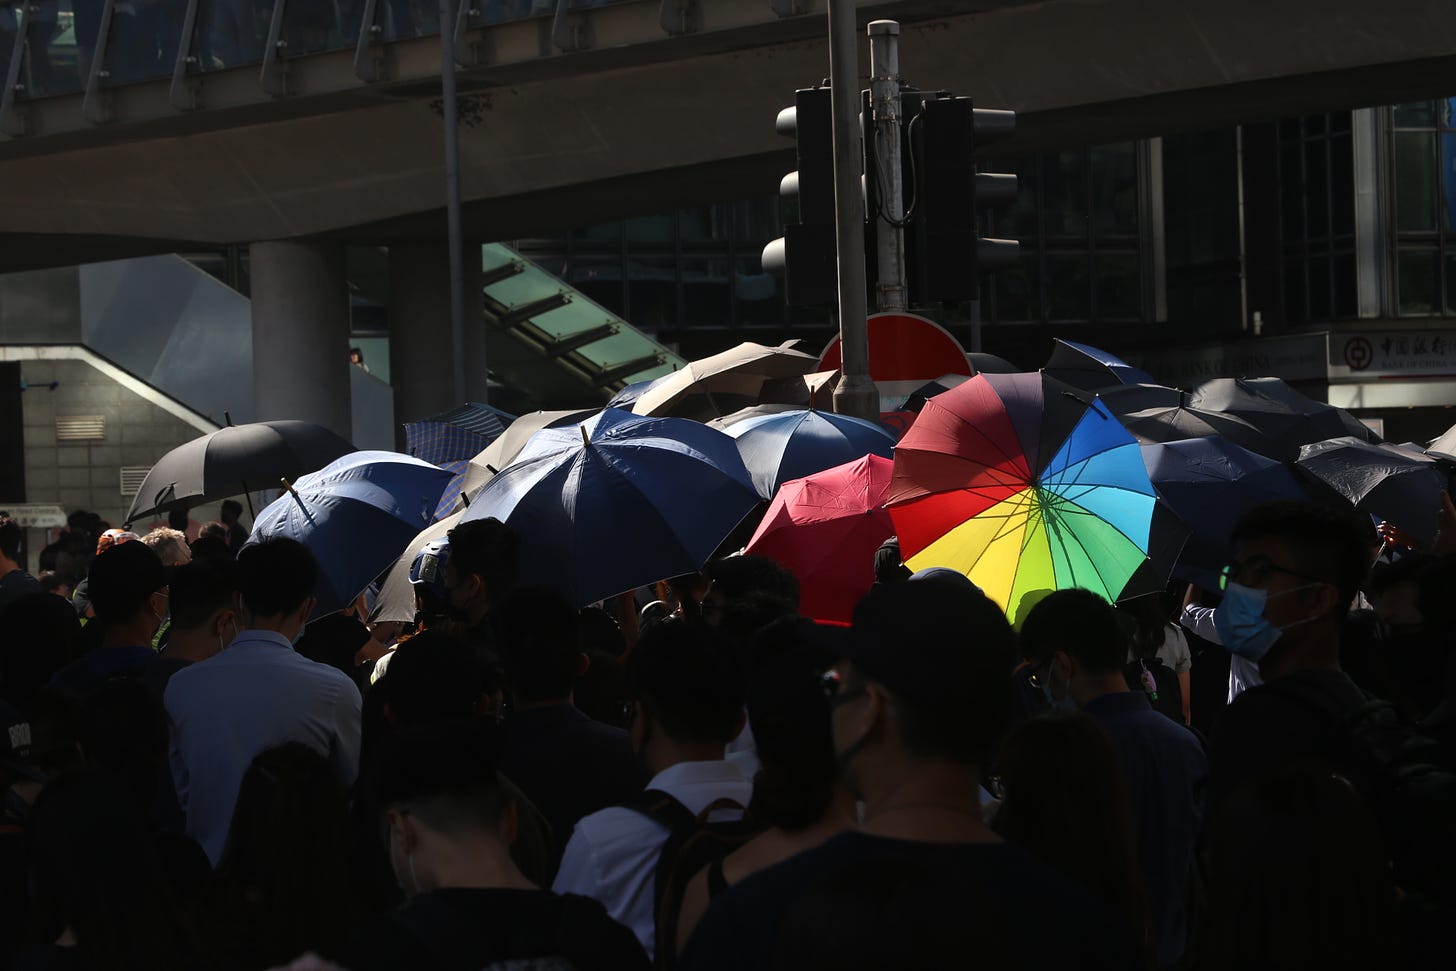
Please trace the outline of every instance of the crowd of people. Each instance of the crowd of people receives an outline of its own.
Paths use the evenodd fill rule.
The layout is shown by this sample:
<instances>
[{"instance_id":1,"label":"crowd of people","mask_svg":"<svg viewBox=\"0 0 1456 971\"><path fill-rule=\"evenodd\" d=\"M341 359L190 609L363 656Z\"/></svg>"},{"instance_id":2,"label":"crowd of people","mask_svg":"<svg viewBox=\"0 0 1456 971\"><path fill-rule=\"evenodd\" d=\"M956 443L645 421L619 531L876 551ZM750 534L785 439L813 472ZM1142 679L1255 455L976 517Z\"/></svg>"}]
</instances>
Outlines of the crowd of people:
<instances>
[{"instance_id":1,"label":"crowd of people","mask_svg":"<svg viewBox=\"0 0 1456 971\"><path fill-rule=\"evenodd\" d=\"M245 546L235 507L224 524L189 530L185 515L138 536L80 516L41 557L62 585L47 587L24 571L20 527L0 518L0 907L0 969L478 969L496 968L875 969L921 967L1172 969L1418 968L1440 960L1456 877L1455 563L1437 549L1386 560L1358 521L1318 505L1287 503L1251 509L1240 522L1222 590L1112 605L1085 589L1049 592L1014 629L1001 609L958 572L905 569L892 542L876 553L876 582L845 629L800 617L797 580L770 560L740 555L710 561L700 573L587 608L516 580L522 537L492 518L462 524L414 557L415 624L370 625L367 596L342 614L313 618L318 567L306 546L282 538Z\"/></svg>"}]
</instances>

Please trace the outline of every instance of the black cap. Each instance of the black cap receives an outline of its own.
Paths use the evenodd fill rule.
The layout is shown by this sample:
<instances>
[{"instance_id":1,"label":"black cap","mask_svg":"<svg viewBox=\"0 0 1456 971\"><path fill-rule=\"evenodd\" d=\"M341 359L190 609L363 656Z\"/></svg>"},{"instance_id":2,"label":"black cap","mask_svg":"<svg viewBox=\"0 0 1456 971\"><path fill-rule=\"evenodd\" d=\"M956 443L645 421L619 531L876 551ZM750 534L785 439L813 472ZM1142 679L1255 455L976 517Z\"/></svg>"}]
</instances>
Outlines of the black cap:
<instances>
[{"instance_id":1,"label":"black cap","mask_svg":"<svg viewBox=\"0 0 1456 971\"><path fill-rule=\"evenodd\" d=\"M934 706L966 704L981 695L989 678L1002 685L1015 663L1015 635L1002 610L971 583L909 582L876 586L857 605L849 634L840 648L840 656L909 703Z\"/></svg>"}]
</instances>

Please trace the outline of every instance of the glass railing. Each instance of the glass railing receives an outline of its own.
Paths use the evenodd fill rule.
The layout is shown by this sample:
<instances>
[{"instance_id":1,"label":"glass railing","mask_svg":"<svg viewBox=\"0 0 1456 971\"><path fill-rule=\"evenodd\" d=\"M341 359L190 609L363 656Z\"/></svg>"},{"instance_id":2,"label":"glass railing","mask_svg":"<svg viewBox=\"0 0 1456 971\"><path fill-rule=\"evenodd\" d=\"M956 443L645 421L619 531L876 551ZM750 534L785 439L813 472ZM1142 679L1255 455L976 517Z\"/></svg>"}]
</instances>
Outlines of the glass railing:
<instances>
[{"instance_id":1,"label":"glass railing","mask_svg":"<svg viewBox=\"0 0 1456 971\"><path fill-rule=\"evenodd\" d=\"M188 76L264 64L262 85L270 90L270 67L299 56L365 47L439 34L440 16L438 0L28 0L0 0L0 81L11 85L5 99L7 108L41 97L87 92L87 116L106 121L110 110L95 94L110 87L170 77L174 80L173 101L186 108L180 92ZM642 0L459 0L465 5L457 26L465 30ZM2 126L14 133L16 122L8 121Z\"/></svg>"}]
</instances>

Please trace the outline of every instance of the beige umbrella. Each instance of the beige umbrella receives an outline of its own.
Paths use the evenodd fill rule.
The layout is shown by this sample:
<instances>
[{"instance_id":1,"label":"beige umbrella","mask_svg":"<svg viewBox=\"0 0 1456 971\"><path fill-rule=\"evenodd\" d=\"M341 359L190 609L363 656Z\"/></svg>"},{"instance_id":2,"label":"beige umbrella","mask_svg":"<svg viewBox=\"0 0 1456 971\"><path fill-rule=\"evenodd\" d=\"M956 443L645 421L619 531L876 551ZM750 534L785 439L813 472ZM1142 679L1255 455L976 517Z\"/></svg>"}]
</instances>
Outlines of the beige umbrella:
<instances>
[{"instance_id":1,"label":"beige umbrella","mask_svg":"<svg viewBox=\"0 0 1456 971\"><path fill-rule=\"evenodd\" d=\"M748 341L724 352L689 363L679 370L658 380L637 399L631 410L638 415L700 417L704 410L702 403L689 400L699 396L707 396L711 417L757 402L766 382L772 379L796 378L814 371L818 365L818 357L792 348L796 341L789 341L774 348ZM711 401L714 395L732 399L732 404Z\"/></svg>"},{"instance_id":2,"label":"beige umbrella","mask_svg":"<svg viewBox=\"0 0 1456 971\"><path fill-rule=\"evenodd\" d=\"M531 436L543 428L580 421L597 413L593 410L534 411L518 417L485 449L470 460L465 471L461 493L462 499L457 501L454 511L458 512L464 508L470 498L497 473L512 464Z\"/></svg>"},{"instance_id":3,"label":"beige umbrella","mask_svg":"<svg viewBox=\"0 0 1456 971\"><path fill-rule=\"evenodd\" d=\"M433 523L415 537L389 571L376 599L369 618L372 623L395 621L408 623L413 621L415 614L413 585L409 582L409 574L414 558L425 545L434 540L445 538L449 531L457 525L463 514L462 510Z\"/></svg>"}]
</instances>

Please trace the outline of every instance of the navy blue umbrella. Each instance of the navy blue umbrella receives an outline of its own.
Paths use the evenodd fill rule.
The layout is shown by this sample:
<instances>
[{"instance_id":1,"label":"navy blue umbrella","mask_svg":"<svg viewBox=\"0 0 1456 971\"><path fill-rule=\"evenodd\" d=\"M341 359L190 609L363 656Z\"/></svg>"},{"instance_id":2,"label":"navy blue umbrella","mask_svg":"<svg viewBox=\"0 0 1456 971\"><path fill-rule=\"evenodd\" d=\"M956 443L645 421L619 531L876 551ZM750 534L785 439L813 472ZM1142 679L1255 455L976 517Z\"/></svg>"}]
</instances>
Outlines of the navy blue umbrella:
<instances>
[{"instance_id":1,"label":"navy blue umbrella","mask_svg":"<svg viewBox=\"0 0 1456 971\"><path fill-rule=\"evenodd\" d=\"M1240 517L1251 507L1270 500L1309 498L1299 481L1285 465L1214 436L1141 446L1143 460L1158 496L1190 532L1172 575L1208 589L1217 589L1218 575L1233 555L1229 535Z\"/></svg>"},{"instance_id":2,"label":"navy blue umbrella","mask_svg":"<svg viewBox=\"0 0 1456 971\"><path fill-rule=\"evenodd\" d=\"M582 606L648 583L697 570L760 501L734 442L720 431L688 419L638 416L611 407L579 424L537 430L511 466L496 474L476 495L461 521L494 517L522 534L520 582L554 587Z\"/></svg>"},{"instance_id":3,"label":"navy blue umbrella","mask_svg":"<svg viewBox=\"0 0 1456 971\"><path fill-rule=\"evenodd\" d=\"M878 424L850 416L805 409L756 416L733 424L725 429L734 440L761 498L772 500L782 483L824 471L871 454L891 459L896 439L892 434Z\"/></svg>"},{"instance_id":4,"label":"navy blue umbrella","mask_svg":"<svg viewBox=\"0 0 1456 971\"><path fill-rule=\"evenodd\" d=\"M394 452L364 451L352 453L289 485L287 492L259 513L248 543L283 537L300 541L312 550L320 569L315 617L344 608L400 555L415 536L429 525L452 473L422 460Z\"/></svg>"},{"instance_id":5,"label":"navy blue umbrella","mask_svg":"<svg viewBox=\"0 0 1456 971\"><path fill-rule=\"evenodd\" d=\"M1093 391L1112 385L1156 384L1155 379L1145 371L1132 366L1113 354L1085 344L1055 339L1053 351L1043 371L1052 377L1083 390Z\"/></svg>"},{"instance_id":6,"label":"navy blue umbrella","mask_svg":"<svg viewBox=\"0 0 1456 971\"><path fill-rule=\"evenodd\" d=\"M429 462L442 465L448 463L468 460L485 449L507 429L517 416L485 404L469 403L462 406L420 421L405 423L406 451L411 455Z\"/></svg>"}]
</instances>

